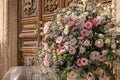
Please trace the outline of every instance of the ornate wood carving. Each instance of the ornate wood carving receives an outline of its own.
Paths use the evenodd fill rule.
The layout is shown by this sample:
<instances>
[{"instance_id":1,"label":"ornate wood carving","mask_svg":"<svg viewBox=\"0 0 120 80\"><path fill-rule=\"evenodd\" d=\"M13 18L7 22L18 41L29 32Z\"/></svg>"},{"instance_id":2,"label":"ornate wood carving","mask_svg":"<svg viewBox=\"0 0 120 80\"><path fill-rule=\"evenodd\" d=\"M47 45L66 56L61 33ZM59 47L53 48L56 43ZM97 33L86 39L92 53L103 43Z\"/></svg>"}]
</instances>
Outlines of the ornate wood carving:
<instances>
[{"instance_id":1,"label":"ornate wood carving","mask_svg":"<svg viewBox=\"0 0 120 80\"><path fill-rule=\"evenodd\" d=\"M52 13L59 7L59 4L60 0L43 0L42 4L43 3L42 9L43 11L42 10L43 14L47 14Z\"/></svg>"},{"instance_id":2,"label":"ornate wood carving","mask_svg":"<svg viewBox=\"0 0 120 80\"><path fill-rule=\"evenodd\" d=\"M36 11L37 7L36 0L22 0L22 15L23 17L27 17L36 16Z\"/></svg>"},{"instance_id":3,"label":"ornate wood carving","mask_svg":"<svg viewBox=\"0 0 120 80\"><path fill-rule=\"evenodd\" d=\"M25 59L23 61L25 62L23 62L25 66L33 66L35 64L35 60L34 55L23 55L23 59Z\"/></svg>"},{"instance_id":4,"label":"ornate wood carving","mask_svg":"<svg viewBox=\"0 0 120 80\"><path fill-rule=\"evenodd\" d=\"M47 0L47 2L45 6L46 10L50 11L49 12L53 11L57 8L58 4L58 0Z\"/></svg>"}]
</instances>

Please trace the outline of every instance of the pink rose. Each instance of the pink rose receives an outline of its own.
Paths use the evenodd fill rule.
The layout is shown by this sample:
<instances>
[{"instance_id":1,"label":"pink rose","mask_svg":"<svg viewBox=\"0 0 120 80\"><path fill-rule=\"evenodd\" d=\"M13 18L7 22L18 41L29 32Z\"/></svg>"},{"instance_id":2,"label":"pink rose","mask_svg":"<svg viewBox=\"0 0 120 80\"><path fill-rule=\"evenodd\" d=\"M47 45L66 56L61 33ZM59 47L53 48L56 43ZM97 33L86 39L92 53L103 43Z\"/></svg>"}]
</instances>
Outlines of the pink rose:
<instances>
[{"instance_id":1,"label":"pink rose","mask_svg":"<svg viewBox=\"0 0 120 80\"><path fill-rule=\"evenodd\" d=\"M90 22L86 22L85 24L85 28L90 29L92 29L93 24Z\"/></svg>"},{"instance_id":2,"label":"pink rose","mask_svg":"<svg viewBox=\"0 0 120 80\"><path fill-rule=\"evenodd\" d=\"M88 59L84 58L81 59L81 63L84 67L85 66L88 64Z\"/></svg>"},{"instance_id":3,"label":"pink rose","mask_svg":"<svg viewBox=\"0 0 120 80\"><path fill-rule=\"evenodd\" d=\"M83 29L80 33L83 37L88 37L89 35L89 31L87 29Z\"/></svg>"},{"instance_id":4,"label":"pink rose","mask_svg":"<svg viewBox=\"0 0 120 80\"><path fill-rule=\"evenodd\" d=\"M81 61L80 57L78 60L77 58L77 63L76 63L78 67L82 67L83 66L81 62Z\"/></svg>"},{"instance_id":5,"label":"pink rose","mask_svg":"<svg viewBox=\"0 0 120 80\"><path fill-rule=\"evenodd\" d=\"M92 21L94 26L98 26L99 20L96 18Z\"/></svg>"},{"instance_id":6,"label":"pink rose","mask_svg":"<svg viewBox=\"0 0 120 80\"><path fill-rule=\"evenodd\" d=\"M71 21L70 23L69 21L69 25L70 27L74 27L75 26L75 22Z\"/></svg>"}]
</instances>

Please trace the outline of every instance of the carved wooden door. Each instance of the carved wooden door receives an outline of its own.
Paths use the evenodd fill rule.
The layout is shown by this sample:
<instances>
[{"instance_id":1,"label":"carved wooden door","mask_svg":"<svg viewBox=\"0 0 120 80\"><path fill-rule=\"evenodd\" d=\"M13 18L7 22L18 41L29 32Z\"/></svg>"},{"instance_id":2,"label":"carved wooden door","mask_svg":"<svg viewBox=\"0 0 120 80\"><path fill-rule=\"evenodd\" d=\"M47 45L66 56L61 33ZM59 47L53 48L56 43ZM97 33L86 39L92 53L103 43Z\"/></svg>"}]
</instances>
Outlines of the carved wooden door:
<instances>
[{"instance_id":1,"label":"carved wooden door","mask_svg":"<svg viewBox=\"0 0 120 80\"><path fill-rule=\"evenodd\" d=\"M21 65L26 65L30 66L35 64L34 63L35 47L39 46L40 38L40 37L35 34L40 34L41 30L41 27L43 27L43 25L41 25L40 26L39 21L42 21L44 23L50 20L53 15L55 10L59 8L63 8L68 6L71 2L78 2L82 0L19 0L19 44L18 63ZM111 0L99 0L97 1L107 2L111 2Z\"/></svg>"}]
</instances>

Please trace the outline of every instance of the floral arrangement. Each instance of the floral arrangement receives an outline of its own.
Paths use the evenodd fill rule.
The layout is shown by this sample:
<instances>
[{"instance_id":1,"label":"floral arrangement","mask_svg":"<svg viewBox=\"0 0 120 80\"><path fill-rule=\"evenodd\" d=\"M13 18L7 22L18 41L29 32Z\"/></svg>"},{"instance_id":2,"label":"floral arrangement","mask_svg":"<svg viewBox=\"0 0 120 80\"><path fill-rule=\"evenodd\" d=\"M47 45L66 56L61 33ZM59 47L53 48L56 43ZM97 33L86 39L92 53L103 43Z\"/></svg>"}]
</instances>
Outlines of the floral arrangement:
<instances>
[{"instance_id":1,"label":"floral arrangement","mask_svg":"<svg viewBox=\"0 0 120 80\"><path fill-rule=\"evenodd\" d=\"M111 10L110 6L99 4L101 3L97 4L96 2L88 2L84 0L80 4L76 3L72 3L69 7L57 10L54 15L53 20L46 23L43 30L43 35L42 33L43 38L40 45L40 50L38 54L44 65L50 67L59 75L60 79L61 80L115 80L115 76L114 63L119 59L120 51L120 32L118 26L115 21L112 17L111 14Z\"/></svg>"}]
</instances>

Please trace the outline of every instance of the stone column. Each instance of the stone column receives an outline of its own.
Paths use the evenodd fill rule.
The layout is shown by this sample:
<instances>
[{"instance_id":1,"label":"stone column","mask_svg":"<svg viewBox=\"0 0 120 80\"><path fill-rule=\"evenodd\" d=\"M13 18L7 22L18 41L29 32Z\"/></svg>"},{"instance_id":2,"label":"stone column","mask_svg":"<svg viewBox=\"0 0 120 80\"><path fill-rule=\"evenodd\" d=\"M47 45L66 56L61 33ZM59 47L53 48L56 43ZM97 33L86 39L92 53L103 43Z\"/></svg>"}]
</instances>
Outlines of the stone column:
<instances>
[{"instance_id":1,"label":"stone column","mask_svg":"<svg viewBox=\"0 0 120 80\"><path fill-rule=\"evenodd\" d=\"M17 10L18 10L17 5L17 1L19 0L0 0L0 80L2 80L2 78L7 71L13 66L16 66L17 64L17 40L18 42L17 37L18 30L17 22L18 24L17 20L18 22L17 16L18 18L17 13L18 15Z\"/></svg>"}]
</instances>

